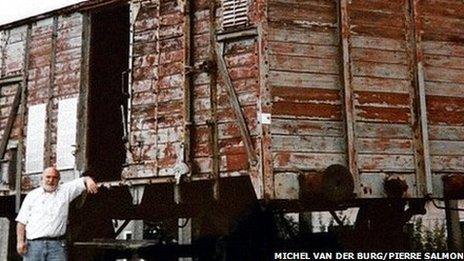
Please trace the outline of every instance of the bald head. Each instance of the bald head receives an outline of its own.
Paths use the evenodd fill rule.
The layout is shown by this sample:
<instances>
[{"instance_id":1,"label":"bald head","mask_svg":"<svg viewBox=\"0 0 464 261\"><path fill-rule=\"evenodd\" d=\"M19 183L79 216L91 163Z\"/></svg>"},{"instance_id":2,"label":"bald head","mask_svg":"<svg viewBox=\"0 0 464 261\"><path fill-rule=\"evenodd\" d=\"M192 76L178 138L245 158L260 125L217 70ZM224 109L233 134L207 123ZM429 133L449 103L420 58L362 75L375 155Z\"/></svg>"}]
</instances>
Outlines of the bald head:
<instances>
[{"instance_id":1,"label":"bald head","mask_svg":"<svg viewBox=\"0 0 464 261\"><path fill-rule=\"evenodd\" d=\"M55 191L57 187L60 180L60 174L58 170L54 167L48 167L43 171L42 178L42 186L46 192L51 192Z\"/></svg>"}]
</instances>

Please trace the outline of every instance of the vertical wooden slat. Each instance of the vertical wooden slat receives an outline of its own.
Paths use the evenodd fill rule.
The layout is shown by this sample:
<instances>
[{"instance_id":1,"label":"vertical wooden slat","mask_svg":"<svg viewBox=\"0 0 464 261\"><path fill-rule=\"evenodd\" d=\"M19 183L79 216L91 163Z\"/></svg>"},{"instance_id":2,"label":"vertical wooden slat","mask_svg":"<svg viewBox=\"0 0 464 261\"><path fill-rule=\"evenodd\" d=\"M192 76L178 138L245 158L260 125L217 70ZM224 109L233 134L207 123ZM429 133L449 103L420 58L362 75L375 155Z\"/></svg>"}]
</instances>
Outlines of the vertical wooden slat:
<instances>
[{"instance_id":1,"label":"vertical wooden slat","mask_svg":"<svg viewBox=\"0 0 464 261\"><path fill-rule=\"evenodd\" d=\"M192 139L191 138L193 132L192 97L192 84L193 62L192 56L194 44L193 43L193 28L192 26L194 13L192 0L185 0L183 4L183 9L184 25L183 32L184 36L183 43L184 43L183 50L184 61L183 80L184 85L183 88L183 104L184 102L183 111L183 138L182 136L183 144L183 161L190 167L192 163L191 146Z\"/></svg>"},{"instance_id":2,"label":"vertical wooden slat","mask_svg":"<svg viewBox=\"0 0 464 261\"><path fill-rule=\"evenodd\" d=\"M425 184L425 188L424 195L433 193L432 182L431 164L430 155L429 141L428 130L427 112L426 101L425 86L424 69L424 56L421 45L422 39L421 35L422 25L418 18L418 9L419 1L415 0L413 2L414 7L413 10L413 14L415 25L415 29L417 68L417 85L419 98L420 114L420 129L422 140L423 151L424 171L423 184Z\"/></svg>"},{"instance_id":3,"label":"vertical wooden slat","mask_svg":"<svg viewBox=\"0 0 464 261\"><path fill-rule=\"evenodd\" d=\"M55 73L56 51L57 31L58 23L58 16L53 17L52 31L50 61L49 84L49 90L46 116L47 120L46 132L45 137L45 149L44 166L47 167L52 164L52 153L53 155L52 146L52 133L53 127L52 129L53 121L53 102L55 94L55 83L54 85L55 77Z\"/></svg>"},{"instance_id":4,"label":"vertical wooden slat","mask_svg":"<svg viewBox=\"0 0 464 261\"><path fill-rule=\"evenodd\" d=\"M154 114L155 122L155 134L156 132L155 147L156 152L155 155L155 175L158 175L160 166L159 161L159 151L158 147L159 135L159 102L160 82L158 77L160 69L161 45L160 40L161 22L160 24L161 18L161 1L157 2L156 16L158 19L158 24L156 30L155 41L156 39L156 45L157 61L155 64L157 72L151 80L154 85L154 89L153 87L155 98L155 116Z\"/></svg>"},{"instance_id":5,"label":"vertical wooden slat","mask_svg":"<svg viewBox=\"0 0 464 261\"><path fill-rule=\"evenodd\" d=\"M131 100L133 96L133 79L134 57L134 45L135 27L135 23L137 20L141 5L140 2L131 1L129 11L130 9L130 19L129 42L129 51L128 72L128 76L127 103L127 120L126 125L127 123L126 129L127 131L126 149L128 153L126 156L126 163L133 162L133 157L131 153L131 143L130 139L132 130L131 126L132 108L132 104Z\"/></svg>"},{"instance_id":6,"label":"vertical wooden slat","mask_svg":"<svg viewBox=\"0 0 464 261\"><path fill-rule=\"evenodd\" d=\"M29 24L26 30L26 36L24 50L24 56L23 77L21 85L21 99L19 111L20 119L20 133L18 139L17 162L16 166L15 189L15 209L16 213L18 212L20 207L21 201L21 184L22 166L24 154L24 140L25 118L27 106L27 90L29 66L29 48L31 36L31 25Z\"/></svg>"},{"instance_id":7,"label":"vertical wooden slat","mask_svg":"<svg viewBox=\"0 0 464 261\"><path fill-rule=\"evenodd\" d=\"M355 118L353 99L353 92L350 57L350 24L348 10L348 0L340 0L338 3L338 22L342 60L341 68L343 77L342 78L344 89L344 107L347 149L348 166L354 181L355 187L355 193L359 192L359 187L360 183L359 172L357 165L357 156L355 136L354 130Z\"/></svg>"},{"instance_id":8,"label":"vertical wooden slat","mask_svg":"<svg viewBox=\"0 0 464 261\"><path fill-rule=\"evenodd\" d=\"M8 44L10 32L10 30L6 31L1 31L0 34L0 40L3 42L0 42L1 43L4 45L0 46L0 78L4 77L4 76L6 69L5 63L6 55L6 48Z\"/></svg>"},{"instance_id":9,"label":"vertical wooden slat","mask_svg":"<svg viewBox=\"0 0 464 261\"><path fill-rule=\"evenodd\" d=\"M211 119L208 124L210 129L210 140L212 155L211 154L212 160L213 190L213 196L217 201L220 197L219 183L220 173L220 163L218 133L218 112L217 89L217 71L215 68L209 72L210 79L209 88L210 93L211 115ZM210 52L209 57L210 61L214 61L216 58L216 49L215 47L217 43L216 34L216 14L217 6L216 1L210 1L209 7L210 39Z\"/></svg>"},{"instance_id":10,"label":"vertical wooden slat","mask_svg":"<svg viewBox=\"0 0 464 261\"><path fill-rule=\"evenodd\" d=\"M84 13L82 16L82 36L80 72L80 84L78 106L78 118L79 120L77 138L76 143L78 144L77 149L77 158L76 162L78 171L84 171L88 168L87 153L88 118L89 118L88 108L89 80L89 66L90 44L90 35L91 18L89 13Z\"/></svg>"},{"instance_id":11,"label":"vertical wooden slat","mask_svg":"<svg viewBox=\"0 0 464 261\"><path fill-rule=\"evenodd\" d=\"M267 1L262 1L260 15L261 22L258 31L258 55L260 76L259 80L260 88L260 93L258 103L258 115L262 116L258 120L258 129L260 137L259 147L260 159L260 168L256 175L255 179L262 180L263 185L262 192L262 197L267 200L275 198L274 174L273 167L273 162L271 150L272 148L272 140L269 122L265 123L263 121L264 117L271 117L272 109L272 104L271 87L269 83L269 68L268 45L268 34L269 30L268 19L268 6Z\"/></svg>"},{"instance_id":12,"label":"vertical wooden slat","mask_svg":"<svg viewBox=\"0 0 464 261\"><path fill-rule=\"evenodd\" d=\"M419 0L409 0L406 4L409 11L407 17L409 28L408 33L410 36L407 45L412 53L410 56L410 61L412 58L412 63L410 66L413 71L413 76L412 81L414 89L412 94L413 104L413 123L415 154L415 158L417 181L418 186L417 191L418 195L427 195L433 193L431 167L429 143L427 114L424 73L424 55L422 49L422 40L421 33L423 25L418 13Z\"/></svg>"}]
</instances>

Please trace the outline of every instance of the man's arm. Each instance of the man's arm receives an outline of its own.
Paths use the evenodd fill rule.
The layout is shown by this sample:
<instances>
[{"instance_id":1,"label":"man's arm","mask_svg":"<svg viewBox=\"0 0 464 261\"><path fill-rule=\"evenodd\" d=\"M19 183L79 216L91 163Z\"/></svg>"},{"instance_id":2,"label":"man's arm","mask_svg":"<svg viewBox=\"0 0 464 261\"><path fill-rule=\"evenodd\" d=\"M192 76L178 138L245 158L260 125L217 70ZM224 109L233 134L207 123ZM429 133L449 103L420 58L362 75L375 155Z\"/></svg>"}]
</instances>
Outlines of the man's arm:
<instances>
[{"instance_id":1,"label":"man's arm","mask_svg":"<svg viewBox=\"0 0 464 261\"><path fill-rule=\"evenodd\" d=\"M87 176L83 178L85 179L84 180L87 192L94 194L98 192L98 186L96 182L91 177Z\"/></svg>"},{"instance_id":2,"label":"man's arm","mask_svg":"<svg viewBox=\"0 0 464 261\"><path fill-rule=\"evenodd\" d=\"M98 186L94 180L91 177L85 176L63 184L62 188L66 190L69 196L69 199L72 200L79 196L82 192L86 191L89 193L94 194L98 192Z\"/></svg>"},{"instance_id":3,"label":"man's arm","mask_svg":"<svg viewBox=\"0 0 464 261\"><path fill-rule=\"evenodd\" d=\"M27 247L25 239L26 225L20 222L17 222L17 250L18 254L22 256L23 255L27 252Z\"/></svg>"}]
</instances>

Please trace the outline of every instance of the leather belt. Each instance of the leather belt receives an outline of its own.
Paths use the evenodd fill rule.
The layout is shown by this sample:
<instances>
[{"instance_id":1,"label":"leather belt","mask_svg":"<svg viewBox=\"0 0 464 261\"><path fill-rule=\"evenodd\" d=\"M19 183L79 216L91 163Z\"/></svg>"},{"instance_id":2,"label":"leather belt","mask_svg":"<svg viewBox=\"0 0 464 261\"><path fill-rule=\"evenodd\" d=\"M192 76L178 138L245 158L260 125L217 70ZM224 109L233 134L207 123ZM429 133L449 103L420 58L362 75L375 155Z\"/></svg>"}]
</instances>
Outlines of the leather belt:
<instances>
[{"instance_id":1,"label":"leather belt","mask_svg":"<svg viewBox=\"0 0 464 261\"><path fill-rule=\"evenodd\" d=\"M41 237L33 239L29 239L29 241L38 241L40 240L45 241L43 240L54 241L64 240L67 238L64 235L63 236L53 237Z\"/></svg>"}]
</instances>

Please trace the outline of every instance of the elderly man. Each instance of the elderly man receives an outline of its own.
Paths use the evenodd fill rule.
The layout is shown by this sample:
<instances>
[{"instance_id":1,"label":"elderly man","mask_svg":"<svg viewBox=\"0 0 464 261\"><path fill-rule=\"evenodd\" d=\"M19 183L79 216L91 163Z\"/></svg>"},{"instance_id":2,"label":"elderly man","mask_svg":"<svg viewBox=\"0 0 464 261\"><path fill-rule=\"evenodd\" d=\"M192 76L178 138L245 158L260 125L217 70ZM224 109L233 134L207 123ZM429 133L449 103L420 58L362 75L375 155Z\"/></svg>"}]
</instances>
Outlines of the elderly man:
<instances>
[{"instance_id":1,"label":"elderly man","mask_svg":"<svg viewBox=\"0 0 464 261\"><path fill-rule=\"evenodd\" d=\"M88 177L84 177L59 185L60 175L58 170L53 167L46 168L42 175L42 186L29 192L23 203L16 219L17 223L17 252L24 257L24 260L67 260L66 245L65 236L69 206L70 202L81 194L85 190L92 194L97 193L98 187L92 178Z\"/></svg>"}]
</instances>

